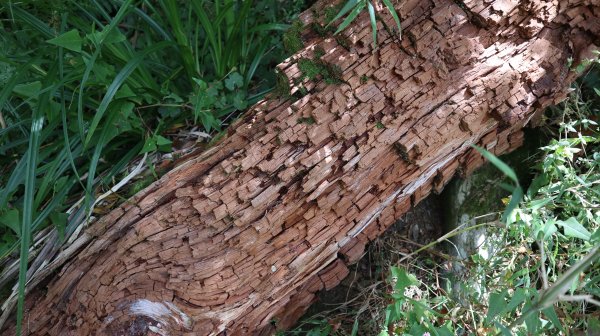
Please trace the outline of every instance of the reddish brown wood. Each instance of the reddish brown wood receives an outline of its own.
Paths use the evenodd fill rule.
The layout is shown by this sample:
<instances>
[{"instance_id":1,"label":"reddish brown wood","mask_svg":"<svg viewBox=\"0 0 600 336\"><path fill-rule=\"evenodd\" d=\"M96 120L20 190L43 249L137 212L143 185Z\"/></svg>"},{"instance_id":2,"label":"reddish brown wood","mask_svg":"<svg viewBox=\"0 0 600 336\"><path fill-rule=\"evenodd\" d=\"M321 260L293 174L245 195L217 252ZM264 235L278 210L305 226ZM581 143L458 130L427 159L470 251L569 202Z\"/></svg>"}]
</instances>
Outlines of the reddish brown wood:
<instances>
[{"instance_id":1,"label":"reddish brown wood","mask_svg":"<svg viewBox=\"0 0 600 336\"><path fill-rule=\"evenodd\" d=\"M499 155L519 146L523 140L521 129L546 107L563 99L575 75L567 66L570 57L576 63L589 55L600 35L600 5L598 0L524 1L498 0L403 0L396 3L404 26L403 40L391 36L379 22L379 49L373 50L368 16L364 14L342 34L344 39L322 38L307 30L305 36L306 48L278 67L291 83L302 83L310 92L300 99L270 99L257 104L231 128L228 136L211 150L183 164L90 227L82 237L89 241L49 284L46 292L31 295L24 329L34 335L144 334L154 332L173 335L244 334L268 334L275 328L285 328L294 323L312 301L317 291L334 287L348 272L346 265L359 259L367 242L380 234L409 208L433 191L440 191L456 172L469 173L484 161L469 145L478 144ZM317 46L327 52L321 59L342 69L343 84L302 81L297 63L300 58L313 58ZM304 23L313 22L326 5L323 1L302 15ZM384 9L379 14L390 28L395 25ZM300 89L292 84L292 93Z\"/></svg>"}]
</instances>

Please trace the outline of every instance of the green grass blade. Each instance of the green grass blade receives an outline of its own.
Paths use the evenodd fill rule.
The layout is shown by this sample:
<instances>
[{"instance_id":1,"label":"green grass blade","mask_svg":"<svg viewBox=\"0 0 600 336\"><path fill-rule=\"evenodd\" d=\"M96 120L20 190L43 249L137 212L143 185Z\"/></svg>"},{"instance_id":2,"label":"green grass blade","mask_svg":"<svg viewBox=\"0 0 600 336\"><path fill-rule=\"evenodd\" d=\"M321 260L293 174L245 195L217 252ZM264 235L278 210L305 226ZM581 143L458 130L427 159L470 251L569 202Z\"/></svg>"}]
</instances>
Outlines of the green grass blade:
<instances>
[{"instance_id":1,"label":"green grass blade","mask_svg":"<svg viewBox=\"0 0 600 336\"><path fill-rule=\"evenodd\" d=\"M377 24L376 20L374 7L371 2L372 1L368 1L367 6L368 4L368 9L372 31L373 41L374 46L378 45L377 44Z\"/></svg>"},{"instance_id":2,"label":"green grass blade","mask_svg":"<svg viewBox=\"0 0 600 336\"><path fill-rule=\"evenodd\" d=\"M73 172L77 178L77 182L81 180L76 166L71 148L71 143L69 139L69 136L67 120L66 99L65 87L63 84L60 89L61 91L60 100L61 98L61 117L63 133L64 143L64 147L67 152L67 157ZM62 83L64 79L64 52L63 48L58 47L58 64L59 78ZM64 30L66 26L67 15L64 13L62 19L61 30Z\"/></svg>"},{"instance_id":3,"label":"green grass blade","mask_svg":"<svg viewBox=\"0 0 600 336\"><path fill-rule=\"evenodd\" d=\"M267 24L263 24L253 27L249 29L248 30L249 33L261 32L272 31L286 31L292 26L288 24L269 23Z\"/></svg>"},{"instance_id":4,"label":"green grass blade","mask_svg":"<svg viewBox=\"0 0 600 336\"><path fill-rule=\"evenodd\" d=\"M399 17L393 5L390 0L383 0L384 5L387 7L391 15L393 16L394 20L396 23L398 30L399 37L401 37L402 30L401 26L401 22Z\"/></svg>"},{"instance_id":5,"label":"green grass blade","mask_svg":"<svg viewBox=\"0 0 600 336\"><path fill-rule=\"evenodd\" d=\"M17 6L12 6L14 17L24 22L43 35L46 39L55 37L52 29L48 25L31 14L25 10Z\"/></svg>"},{"instance_id":6,"label":"green grass blade","mask_svg":"<svg viewBox=\"0 0 600 336\"><path fill-rule=\"evenodd\" d=\"M14 129L19 128L20 128L20 126L24 125L30 122L30 119L24 119L26 120L17 121L19 122L9 125L7 125L7 127L3 129L0 129L0 137L8 133Z\"/></svg>"},{"instance_id":7,"label":"green grass blade","mask_svg":"<svg viewBox=\"0 0 600 336\"><path fill-rule=\"evenodd\" d=\"M136 8L133 9L133 13L134 13L139 16L155 31L161 36L163 40L171 41L174 39L173 38L168 32L163 29L161 25L143 11L136 7Z\"/></svg>"},{"instance_id":8,"label":"green grass blade","mask_svg":"<svg viewBox=\"0 0 600 336\"><path fill-rule=\"evenodd\" d=\"M200 2L194 1L192 3L192 7L201 25L205 32L208 42L207 46L210 45L213 53L220 55L220 46L217 40L217 33L213 26L213 24L206 14L205 10L202 7ZM213 56L214 65L217 70L220 66L220 59L214 55ZM218 19L215 24L219 25L218 24Z\"/></svg>"},{"instance_id":9,"label":"green grass blade","mask_svg":"<svg viewBox=\"0 0 600 336\"><path fill-rule=\"evenodd\" d=\"M512 193L510 201L505 210L501 218L502 222L510 224L510 223L514 222L514 217L513 212L518 206L522 200L524 194L522 189L518 184Z\"/></svg>"},{"instance_id":10,"label":"green grass blade","mask_svg":"<svg viewBox=\"0 0 600 336\"><path fill-rule=\"evenodd\" d=\"M108 88L97 110L91 123L84 141L84 146L88 145L93 137L97 127L98 127L99 123L118 90L129 76L145 59L149 54L173 45L171 41L164 41L155 44L145 49L130 60L116 76L115 78Z\"/></svg>"},{"instance_id":11,"label":"green grass blade","mask_svg":"<svg viewBox=\"0 0 600 336\"><path fill-rule=\"evenodd\" d=\"M345 15L353 9L356 10L358 4L365 0L350 0L346 2L346 4L342 8L337 14L327 25L328 26L337 20Z\"/></svg>"},{"instance_id":12,"label":"green grass blade","mask_svg":"<svg viewBox=\"0 0 600 336\"><path fill-rule=\"evenodd\" d=\"M250 82L254 76L254 74L260 63L262 59L265 55L266 51L269 46L269 45L268 41L263 41L263 43L258 47L257 51L254 55L252 62L245 75L245 81L244 86L247 87L249 86Z\"/></svg>"},{"instance_id":13,"label":"green grass blade","mask_svg":"<svg viewBox=\"0 0 600 336\"><path fill-rule=\"evenodd\" d=\"M364 8L366 4L362 1L360 4L355 7L352 11L344 20L338 27L338 28L334 34L335 35L339 33L345 29L358 15Z\"/></svg>"},{"instance_id":14,"label":"green grass blade","mask_svg":"<svg viewBox=\"0 0 600 336\"><path fill-rule=\"evenodd\" d=\"M93 54L86 67L80 83L77 107L77 122L79 133L79 135L83 140L85 137L84 112L83 107L84 94L86 85L95 63L97 58L100 54L100 48L98 47Z\"/></svg>"},{"instance_id":15,"label":"green grass blade","mask_svg":"<svg viewBox=\"0 0 600 336\"><path fill-rule=\"evenodd\" d=\"M172 31L179 47L179 51L183 61L183 63L190 81L197 76L195 70L194 62L189 41L187 35L184 30L182 20L178 13L179 7L175 0L163 0L161 3L165 12L166 17L172 27Z\"/></svg>"},{"instance_id":16,"label":"green grass blade","mask_svg":"<svg viewBox=\"0 0 600 336\"><path fill-rule=\"evenodd\" d=\"M25 171L25 189L23 209L23 216L21 230L21 241L19 271L18 291L17 322L17 334L21 336L23 318L25 290L28 262L28 255L34 211L35 184L36 180L36 171L38 155L40 144L40 134L42 130L44 121L42 110L42 106L47 106L48 95L44 94L39 100L32 119L29 146L27 153L27 157Z\"/></svg>"},{"instance_id":17,"label":"green grass blade","mask_svg":"<svg viewBox=\"0 0 600 336\"><path fill-rule=\"evenodd\" d=\"M476 149L479 153L503 173L518 185L519 181L515 171L502 161L494 155L488 151L478 146L472 145L472 147Z\"/></svg>"}]
</instances>

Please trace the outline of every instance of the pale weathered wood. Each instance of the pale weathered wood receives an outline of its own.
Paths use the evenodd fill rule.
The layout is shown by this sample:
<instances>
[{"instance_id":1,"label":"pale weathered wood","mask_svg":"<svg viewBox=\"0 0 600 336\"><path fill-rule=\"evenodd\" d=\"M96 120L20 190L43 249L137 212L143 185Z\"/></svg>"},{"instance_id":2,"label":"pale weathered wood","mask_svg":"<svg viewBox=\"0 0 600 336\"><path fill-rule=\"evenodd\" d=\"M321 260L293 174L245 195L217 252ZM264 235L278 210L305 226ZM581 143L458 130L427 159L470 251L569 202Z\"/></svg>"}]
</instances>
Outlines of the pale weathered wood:
<instances>
[{"instance_id":1,"label":"pale weathered wood","mask_svg":"<svg viewBox=\"0 0 600 336\"><path fill-rule=\"evenodd\" d=\"M46 291L31 294L24 328L35 335L143 334L162 331L172 335L241 334L269 334L272 330L289 326L304 312L318 290L332 288L349 273L345 265L359 259L367 242L384 231L397 218L431 192L440 190L456 172L469 173L484 161L469 145L478 144L499 155L519 146L523 140L521 129L547 106L563 99L575 75L567 66L569 57L576 63L589 55L600 35L600 5L597 0L530 1L500 1L404 0L395 3L405 28L401 42L379 23L379 49L373 50L368 16L364 14L338 38L321 38L307 29L304 34L306 48L279 66L296 94L301 82L310 91L304 97L272 99L257 104L230 129L230 134L212 150L182 165L92 226L81 239L89 242L49 284ZM320 60L341 67L342 84L303 80L297 64L301 58L312 59L319 48L327 52ZM313 22L326 4L321 2L301 16L305 23ZM395 25L384 9L379 14L390 28Z\"/></svg>"}]
</instances>

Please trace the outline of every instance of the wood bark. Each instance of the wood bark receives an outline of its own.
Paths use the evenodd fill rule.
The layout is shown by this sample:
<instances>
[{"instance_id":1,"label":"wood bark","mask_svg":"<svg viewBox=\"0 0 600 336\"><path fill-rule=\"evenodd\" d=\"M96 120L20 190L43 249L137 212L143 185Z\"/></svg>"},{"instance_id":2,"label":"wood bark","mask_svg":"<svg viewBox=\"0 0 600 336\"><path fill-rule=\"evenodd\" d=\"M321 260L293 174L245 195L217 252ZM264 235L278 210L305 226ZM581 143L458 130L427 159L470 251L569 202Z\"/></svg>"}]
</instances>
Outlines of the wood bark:
<instances>
[{"instance_id":1,"label":"wood bark","mask_svg":"<svg viewBox=\"0 0 600 336\"><path fill-rule=\"evenodd\" d=\"M565 98L576 74L568 68L571 58L575 64L590 54L600 36L600 0L494 0L403 0L395 3L403 25L402 40L392 30L394 19L384 10L379 11L378 47L373 50L369 15L364 13L338 37L320 37L309 27L303 33L305 48L277 67L291 87L292 97L266 99L249 110L214 148L184 163L88 228L75 244L80 250L43 289L30 293L24 328L31 335L121 335L125 334L214 335L267 334L293 324L314 299L316 292L336 286L348 273L346 265L359 259L367 242L381 233L408 209L433 191L440 191L455 173L467 174L484 162L471 145L475 143L498 155L517 147L523 142L522 127L539 118L544 108ZM325 80L308 80L297 65L300 60L313 59L323 50L319 63L340 66L341 83L327 84ZM319 2L301 16L307 28L329 4Z\"/></svg>"}]
</instances>

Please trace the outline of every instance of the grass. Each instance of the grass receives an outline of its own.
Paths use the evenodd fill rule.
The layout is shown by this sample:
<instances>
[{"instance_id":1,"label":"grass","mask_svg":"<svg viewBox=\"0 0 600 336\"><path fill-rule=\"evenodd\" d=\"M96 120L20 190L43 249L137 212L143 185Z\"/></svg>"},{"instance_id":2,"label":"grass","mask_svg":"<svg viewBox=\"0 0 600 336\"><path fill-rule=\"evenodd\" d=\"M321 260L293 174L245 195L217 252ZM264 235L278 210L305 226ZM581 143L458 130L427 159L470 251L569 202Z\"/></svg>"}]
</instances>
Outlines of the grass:
<instances>
[{"instance_id":1,"label":"grass","mask_svg":"<svg viewBox=\"0 0 600 336\"><path fill-rule=\"evenodd\" d=\"M56 227L63 241L69 238L81 222L67 221L67 210L81 198L88 219L93 212L97 197L127 175L127 165L140 155L171 151L175 141L167 133L199 124L205 133L219 133L225 120L229 120L272 90L275 82L274 66L287 55L282 46L282 33L288 28L304 5L302 0L275 2L263 0L245 1L240 0L179 2L174 0L119 0L82 2L63 0L49 3L35 0L27 2L4 2L0 8L0 259L5 263L20 256L19 279L18 326L21 326L28 255L33 234L46 227Z\"/></svg>"}]
</instances>

